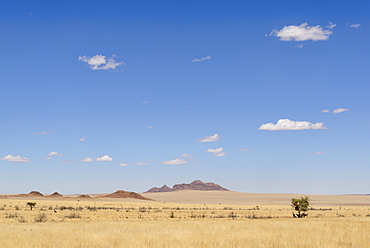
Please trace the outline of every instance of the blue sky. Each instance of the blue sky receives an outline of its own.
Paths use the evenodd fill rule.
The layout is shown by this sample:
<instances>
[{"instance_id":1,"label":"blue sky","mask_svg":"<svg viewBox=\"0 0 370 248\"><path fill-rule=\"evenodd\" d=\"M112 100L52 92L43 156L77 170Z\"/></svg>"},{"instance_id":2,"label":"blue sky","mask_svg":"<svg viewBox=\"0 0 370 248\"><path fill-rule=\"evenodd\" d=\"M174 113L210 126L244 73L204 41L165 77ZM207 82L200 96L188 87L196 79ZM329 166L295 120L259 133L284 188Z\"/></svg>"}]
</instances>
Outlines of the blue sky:
<instances>
[{"instance_id":1,"label":"blue sky","mask_svg":"<svg viewBox=\"0 0 370 248\"><path fill-rule=\"evenodd\" d=\"M197 180L212 181L232 190L244 192L327 194L369 193L370 184L369 131L366 123L370 123L369 76L369 3L364 1L209 1L0 1L0 45L2 53L0 81L1 87L0 109L1 113L0 148L0 193L16 193L38 190L44 193L89 193L110 192L120 189L141 192L153 187Z\"/></svg>"}]
</instances>

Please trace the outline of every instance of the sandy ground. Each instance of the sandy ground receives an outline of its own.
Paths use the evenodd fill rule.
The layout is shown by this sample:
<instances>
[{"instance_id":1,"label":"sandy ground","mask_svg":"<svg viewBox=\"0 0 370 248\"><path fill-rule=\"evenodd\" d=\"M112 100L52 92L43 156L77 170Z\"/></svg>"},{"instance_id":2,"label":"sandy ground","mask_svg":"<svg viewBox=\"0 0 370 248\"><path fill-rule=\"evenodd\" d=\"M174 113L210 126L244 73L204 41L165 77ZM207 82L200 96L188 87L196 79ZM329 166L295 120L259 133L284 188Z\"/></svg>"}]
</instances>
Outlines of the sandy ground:
<instances>
[{"instance_id":1,"label":"sandy ground","mask_svg":"<svg viewBox=\"0 0 370 248\"><path fill-rule=\"evenodd\" d=\"M153 199L157 201L178 203L219 204L248 205L285 205L290 204L290 199L293 197L300 197L304 195L292 194L277 194L245 193L230 191L178 191L176 192L154 193L144 193L143 196ZM324 206L370 206L370 195L308 195L311 200L311 205Z\"/></svg>"},{"instance_id":2,"label":"sandy ground","mask_svg":"<svg viewBox=\"0 0 370 248\"><path fill-rule=\"evenodd\" d=\"M190 191L182 191L159 193L142 193L143 196L154 200L158 202L179 203L202 204L220 204L243 205L281 205L283 206L290 205L290 199L293 197L301 197L301 194L286 194L254 193L245 193L230 191ZM370 195L307 195L310 199L311 206L370 206ZM132 202L147 202L142 200L125 198L95 198L93 194L89 195L93 197L89 199L84 198L80 198L81 201L91 201ZM65 195L61 198L39 197L11 197L7 199L22 200L28 200L32 199L39 200L49 200L76 201L78 198ZM0 198L4 198L2 194Z\"/></svg>"}]
</instances>

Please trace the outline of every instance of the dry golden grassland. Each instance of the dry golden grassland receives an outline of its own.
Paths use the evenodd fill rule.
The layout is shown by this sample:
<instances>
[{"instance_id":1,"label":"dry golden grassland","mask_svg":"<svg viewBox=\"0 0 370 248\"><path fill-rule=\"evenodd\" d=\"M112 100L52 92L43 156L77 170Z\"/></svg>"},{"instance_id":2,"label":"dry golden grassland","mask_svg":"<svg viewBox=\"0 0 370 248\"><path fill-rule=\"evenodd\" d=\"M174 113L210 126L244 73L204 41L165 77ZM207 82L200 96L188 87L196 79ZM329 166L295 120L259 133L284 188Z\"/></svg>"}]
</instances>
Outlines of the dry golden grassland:
<instances>
[{"instance_id":1,"label":"dry golden grassland","mask_svg":"<svg viewBox=\"0 0 370 248\"><path fill-rule=\"evenodd\" d=\"M234 205L222 203L212 204L176 203L105 198L84 200L75 198L50 199L40 198L29 198L25 199L9 198L0 200L0 248L29 247L45 248L54 247L110 247L172 247L315 247L370 247L369 233L370 229L370 206L318 206L314 205L307 218L301 219L291 218L292 210L290 206L290 198L286 199L286 205ZM36 202L36 207L31 211L26 202Z\"/></svg>"}]
</instances>

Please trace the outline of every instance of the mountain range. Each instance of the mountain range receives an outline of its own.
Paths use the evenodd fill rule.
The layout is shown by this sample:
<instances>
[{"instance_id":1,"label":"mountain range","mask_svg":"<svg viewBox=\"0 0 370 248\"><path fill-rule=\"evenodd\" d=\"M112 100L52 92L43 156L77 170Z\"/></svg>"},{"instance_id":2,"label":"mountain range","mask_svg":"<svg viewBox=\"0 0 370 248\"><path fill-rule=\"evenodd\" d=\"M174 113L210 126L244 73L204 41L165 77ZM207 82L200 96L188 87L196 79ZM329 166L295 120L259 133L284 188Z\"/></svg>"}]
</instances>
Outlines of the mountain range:
<instances>
[{"instance_id":1,"label":"mountain range","mask_svg":"<svg viewBox=\"0 0 370 248\"><path fill-rule=\"evenodd\" d=\"M180 184L176 184L171 188L166 185L161 186L163 187L157 188L159 187L154 187L145 192L146 193L166 192L176 191L183 190L193 190L212 191L229 191L229 190L217 184L211 182L205 183L200 180L196 180L189 184L184 183Z\"/></svg>"}]
</instances>

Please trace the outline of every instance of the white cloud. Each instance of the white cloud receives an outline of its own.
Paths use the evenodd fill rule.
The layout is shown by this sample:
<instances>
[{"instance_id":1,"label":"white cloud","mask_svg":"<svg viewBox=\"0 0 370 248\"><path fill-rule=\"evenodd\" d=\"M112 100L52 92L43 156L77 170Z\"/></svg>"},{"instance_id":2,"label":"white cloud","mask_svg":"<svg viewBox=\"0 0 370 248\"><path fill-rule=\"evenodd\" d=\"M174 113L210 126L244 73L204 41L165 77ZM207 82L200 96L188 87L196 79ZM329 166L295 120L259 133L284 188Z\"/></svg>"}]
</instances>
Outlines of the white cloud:
<instances>
[{"instance_id":1,"label":"white cloud","mask_svg":"<svg viewBox=\"0 0 370 248\"><path fill-rule=\"evenodd\" d=\"M123 167L125 166L128 166L128 164L124 163L120 163L120 165L118 165Z\"/></svg>"},{"instance_id":2,"label":"white cloud","mask_svg":"<svg viewBox=\"0 0 370 248\"><path fill-rule=\"evenodd\" d=\"M74 162L70 160L63 160L60 162L71 164Z\"/></svg>"},{"instance_id":3,"label":"white cloud","mask_svg":"<svg viewBox=\"0 0 370 248\"><path fill-rule=\"evenodd\" d=\"M50 131L44 131L42 132L31 132L31 134L37 135L41 135L45 134L54 133Z\"/></svg>"},{"instance_id":4,"label":"white cloud","mask_svg":"<svg viewBox=\"0 0 370 248\"><path fill-rule=\"evenodd\" d=\"M83 137L78 140L83 142L86 141L86 137Z\"/></svg>"},{"instance_id":5,"label":"white cloud","mask_svg":"<svg viewBox=\"0 0 370 248\"><path fill-rule=\"evenodd\" d=\"M349 111L349 109L342 108L338 108L334 110L333 109L332 113L336 114L344 112Z\"/></svg>"},{"instance_id":6,"label":"white cloud","mask_svg":"<svg viewBox=\"0 0 370 248\"><path fill-rule=\"evenodd\" d=\"M146 128L151 129L153 128L153 126L149 126Z\"/></svg>"},{"instance_id":7,"label":"white cloud","mask_svg":"<svg viewBox=\"0 0 370 248\"><path fill-rule=\"evenodd\" d=\"M7 155L8 156L1 157L0 160L15 162L30 162L30 159L28 158L19 156Z\"/></svg>"},{"instance_id":8,"label":"white cloud","mask_svg":"<svg viewBox=\"0 0 370 248\"><path fill-rule=\"evenodd\" d=\"M92 162L95 160L93 159L88 157L83 159L82 159L79 161L86 162Z\"/></svg>"},{"instance_id":9,"label":"white cloud","mask_svg":"<svg viewBox=\"0 0 370 248\"><path fill-rule=\"evenodd\" d=\"M224 156L227 154L223 152L224 148L217 148L215 149L209 149L205 152L209 152L216 156Z\"/></svg>"},{"instance_id":10,"label":"white cloud","mask_svg":"<svg viewBox=\"0 0 370 248\"><path fill-rule=\"evenodd\" d=\"M298 48L302 48L304 45L302 44L298 44L297 46Z\"/></svg>"},{"instance_id":11,"label":"white cloud","mask_svg":"<svg viewBox=\"0 0 370 248\"><path fill-rule=\"evenodd\" d=\"M245 151L250 150L252 149L246 148L241 148L243 149L239 149L239 151Z\"/></svg>"},{"instance_id":12,"label":"white cloud","mask_svg":"<svg viewBox=\"0 0 370 248\"><path fill-rule=\"evenodd\" d=\"M311 154L323 154L325 152L314 152Z\"/></svg>"},{"instance_id":13,"label":"white cloud","mask_svg":"<svg viewBox=\"0 0 370 248\"><path fill-rule=\"evenodd\" d=\"M185 153L179 156L183 157L194 157L192 155Z\"/></svg>"},{"instance_id":14,"label":"white cloud","mask_svg":"<svg viewBox=\"0 0 370 248\"><path fill-rule=\"evenodd\" d=\"M207 57L203 57L199 59L200 58L193 59L192 62L199 62L211 59L211 56L205 56Z\"/></svg>"},{"instance_id":15,"label":"white cloud","mask_svg":"<svg viewBox=\"0 0 370 248\"><path fill-rule=\"evenodd\" d=\"M160 163L163 164L170 165L174 165L185 164L189 162L183 159L173 159L175 160L164 161Z\"/></svg>"},{"instance_id":16,"label":"white cloud","mask_svg":"<svg viewBox=\"0 0 370 248\"><path fill-rule=\"evenodd\" d=\"M86 56L87 55L83 56L79 56L78 60L81 61L86 62L92 70L102 70L115 69L120 65L124 64L124 62L116 62L114 58L117 56L113 55L111 58L107 58L106 60L106 56L100 55L96 55L92 57Z\"/></svg>"},{"instance_id":17,"label":"white cloud","mask_svg":"<svg viewBox=\"0 0 370 248\"><path fill-rule=\"evenodd\" d=\"M281 30L277 30L275 29L271 32L270 36L272 35L277 37L282 41L305 41L310 40L314 41L327 40L329 37L333 32L332 31L323 29L320 25L314 26L310 26L309 27L307 23L303 23L299 26L295 25L285 26ZM335 27L335 24L330 23L330 24L331 25L326 28L332 29L331 28Z\"/></svg>"},{"instance_id":18,"label":"white cloud","mask_svg":"<svg viewBox=\"0 0 370 248\"><path fill-rule=\"evenodd\" d=\"M41 158L44 160L48 160L53 158L51 157L50 157Z\"/></svg>"},{"instance_id":19,"label":"white cloud","mask_svg":"<svg viewBox=\"0 0 370 248\"><path fill-rule=\"evenodd\" d=\"M330 21L328 26L325 26L329 29L333 29L332 28L336 27L336 24L335 24L331 22Z\"/></svg>"},{"instance_id":20,"label":"white cloud","mask_svg":"<svg viewBox=\"0 0 370 248\"><path fill-rule=\"evenodd\" d=\"M267 130L271 131L286 130L297 130L318 129L327 129L322 122L313 123L306 121L294 121L287 119L279 119L277 123L276 124L270 123L262 124L259 128L259 130Z\"/></svg>"},{"instance_id":21,"label":"white cloud","mask_svg":"<svg viewBox=\"0 0 370 248\"><path fill-rule=\"evenodd\" d=\"M113 158L109 157L111 156L105 155L104 156L96 158L95 160L98 161L113 161Z\"/></svg>"},{"instance_id":22,"label":"white cloud","mask_svg":"<svg viewBox=\"0 0 370 248\"><path fill-rule=\"evenodd\" d=\"M131 164L133 165L148 165L148 163L144 162L140 162L136 163Z\"/></svg>"},{"instance_id":23,"label":"white cloud","mask_svg":"<svg viewBox=\"0 0 370 248\"><path fill-rule=\"evenodd\" d=\"M347 27L348 26L352 28L358 29L361 25L360 23L353 24L349 23L347 23Z\"/></svg>"},{"instance_id":24,"label":"white cloud","mask_svg":"<svg viewBox=\"0 0 370 248\"><path fill-rule=\"evenodd\" d=\"M344 112L349 111L349 109L343 108L338 108L334 110L331 112L331 113L336 114ZM325 109L319 112L326 113L330 113L330 111L329 109Z\"/></svg>"},{"instance_id":25,"label":"white cloud","mask_svg":"<svg viewBox=\"0 0 370 248\"><path fill-rule=\"evenodd\" d=\"M64 156L64 154L59 154L58 152L52 151L54 152L51 152L47 155L50 156Z\"/></svg>"},{"instance_id":26,"label":"white cloud","mask_svg":"<svg viewBox=\"0 0 370 248\"><path fill-rule=\"evenodd\" d=\"M207 136L199 140L199 142L212 142L216 141L220 138L218 134L213 134L215 135Z\"/></svg>"}]
</instances>

